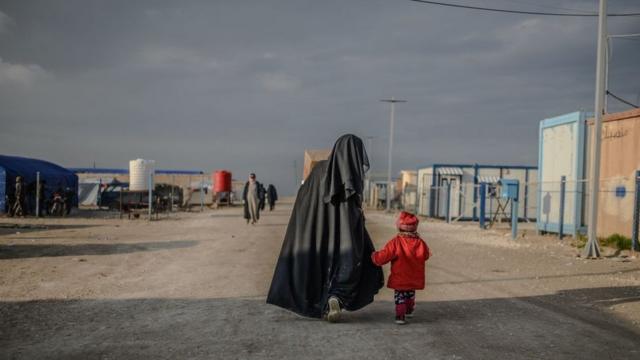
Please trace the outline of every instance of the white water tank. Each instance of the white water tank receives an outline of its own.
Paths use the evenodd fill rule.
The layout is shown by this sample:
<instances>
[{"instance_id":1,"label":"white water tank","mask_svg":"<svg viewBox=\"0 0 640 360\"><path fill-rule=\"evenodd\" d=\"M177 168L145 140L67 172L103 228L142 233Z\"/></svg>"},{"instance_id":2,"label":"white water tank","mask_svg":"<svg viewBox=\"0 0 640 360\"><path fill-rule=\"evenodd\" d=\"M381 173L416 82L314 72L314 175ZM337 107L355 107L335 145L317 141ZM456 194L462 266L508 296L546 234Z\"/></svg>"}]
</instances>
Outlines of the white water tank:
<instances>
[{"instance_id":1,"label":"white water tank","mask_svg":"<svg viewBox=\"0 0 640 360\"><path fill-rule=\"evenodd\" d=\"M155 161L152 160L136 159L130 161L129 166L129 189L133 191L140 191L149 189L149 176L154 173L155 169Z\"/></svg>"}]
</instances>

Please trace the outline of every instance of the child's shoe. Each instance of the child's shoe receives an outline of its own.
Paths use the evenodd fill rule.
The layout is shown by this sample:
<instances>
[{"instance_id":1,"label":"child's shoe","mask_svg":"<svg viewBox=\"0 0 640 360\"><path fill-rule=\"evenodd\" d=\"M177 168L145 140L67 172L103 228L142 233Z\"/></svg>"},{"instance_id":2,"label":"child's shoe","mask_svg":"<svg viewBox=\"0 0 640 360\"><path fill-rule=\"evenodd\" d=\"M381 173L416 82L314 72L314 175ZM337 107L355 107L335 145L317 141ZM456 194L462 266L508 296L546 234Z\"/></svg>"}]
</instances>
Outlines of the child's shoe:
<instances>
[{"instance_id":1,"label":"child's shoe","mask_svg":"<svg viewBox=\"0 0 640 360\"><path fill-rule=\"evenodd\" d=\"M406 324L405 317L406 316L396 316L396 318L395 323L399 325L404 325Z\"/></svg>"},{"instance_id":2,"label":"child's shoe","mask_svg":"<svg viewBox=\"0 0 640 360\"><path fill-rule=\"evenodd\" d=\"M340 308L339 300L335 297L330 297L328 301L328 306L329 310L327 314L327 320L330 322L334 323L338 321L340 316L341 309Z\"/></svg>"}]
</instances>

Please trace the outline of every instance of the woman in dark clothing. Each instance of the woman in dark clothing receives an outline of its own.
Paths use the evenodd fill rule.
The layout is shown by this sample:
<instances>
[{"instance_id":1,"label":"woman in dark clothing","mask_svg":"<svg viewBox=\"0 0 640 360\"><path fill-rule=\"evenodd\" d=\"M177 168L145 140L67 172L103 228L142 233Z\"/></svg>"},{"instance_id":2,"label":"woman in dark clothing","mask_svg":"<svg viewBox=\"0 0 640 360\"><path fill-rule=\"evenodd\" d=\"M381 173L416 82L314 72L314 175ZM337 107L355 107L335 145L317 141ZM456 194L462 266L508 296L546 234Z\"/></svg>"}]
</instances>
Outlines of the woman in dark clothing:
<instances>
[{"instance_id":1,"label":"woman in dark clothing","mask_svg":"<svg viewBox=\"0 0 640 360\"><path fill-rule=\"evenodd\" d=\"M259 205L260 211L263 211L265 209L266 197L266 190L263 185L263 184L260 183L259 186Z\"/></svg>"},{"instance_id":2,"label":"woman in dark clothing","mask_svg":"<svg viewBox=\"0 0 640 360\"><path fill-rule=\"evenodd\" d=\"M276 202L278 199L277 192L275 187L273 184L269 184L267 188L267 195L269 203L270 211L273 211L275 207Z\"/></svg>"},{"instance_id":3,"label":"woman in dark clothing","mask_svg":"<svg viewBox=\"0 0 640 360\"><path fill-rule=\"evenodd\" d=\"M383 285L382 269L373 264L370 257L374 247L364 225L364 218L361 206L364 174L369 167L368 159L361 139L353 135L344 135L338 139L328 161L319 162L299 189L267 299L268 303L282 307L304 316L319 318L326 314L329 321L337 321L342 309L353 311L372 303L374 296Z\"/></svg>"}]
</instances>

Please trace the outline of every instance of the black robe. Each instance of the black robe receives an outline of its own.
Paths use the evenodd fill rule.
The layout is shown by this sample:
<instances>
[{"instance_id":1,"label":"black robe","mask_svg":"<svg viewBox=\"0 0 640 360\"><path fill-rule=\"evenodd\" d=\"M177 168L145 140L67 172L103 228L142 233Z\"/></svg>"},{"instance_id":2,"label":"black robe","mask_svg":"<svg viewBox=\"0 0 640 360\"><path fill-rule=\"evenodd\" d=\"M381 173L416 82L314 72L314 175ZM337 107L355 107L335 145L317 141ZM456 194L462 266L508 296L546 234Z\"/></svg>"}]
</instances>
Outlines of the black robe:
<instances>
[{"instance_id":1,"label":"black robe","mask_svg":"<svg viewBox=\"0 0 640 360\"><path fill-rule=\"evenodd\" d=\"M287 309L304 316L320 318L325 312L328 298L333 295L339 298L344 309L352 311L359 309L372 302L374 296L383 285L383 270L373 264L370 257L375 248L365 228L361 204L364 173L369 166L362 140L352 135L346 135L337 140L329 161L319 162L299 189L267 299L268 303Z\"/></svg>"},{"instance_id":2,"label":"black robe","mask_svg":"<svg viewBox=\"0 0 640 360\"><path fill-rule=\"evenodd\" d=\"M266 190L262 184L260 182L259 184L258 193L259 201L259 205L258 203L259 208L261 211L265 209L266 197Z\"/></svg>"},{"instance_id":3,"label":"black robe","mask_svg":"<svg viewBox=\"0 0 640 360\"><path fill-rule=\"evenodd\" d=\"M278 199L277 192L275 186L271 184L269 184L267 188L267 196L270 204L273 205L275 204Z\"/></svg>"}]
</instances>

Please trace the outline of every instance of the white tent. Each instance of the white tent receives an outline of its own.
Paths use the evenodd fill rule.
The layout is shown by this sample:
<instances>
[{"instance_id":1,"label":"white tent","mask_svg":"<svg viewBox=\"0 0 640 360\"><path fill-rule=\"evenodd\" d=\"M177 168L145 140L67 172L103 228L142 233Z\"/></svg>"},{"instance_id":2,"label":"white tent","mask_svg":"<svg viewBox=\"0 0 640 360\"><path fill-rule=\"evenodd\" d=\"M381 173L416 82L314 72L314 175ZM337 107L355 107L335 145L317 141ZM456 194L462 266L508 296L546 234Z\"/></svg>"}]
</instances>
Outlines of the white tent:
<instances>
[{"instance_id":1,"label":"white tent","mask_svg":"<svg viewBox=\"0 0 640 360\"><path fill-rule=\"evenodd\" d=\"M93 206L97 205L100 189L101 184L107 184L113 181L113 178L100 178L98 179L83 179L79 182L78 187L78 202L80 206Z\"/></svg>"}]
</instances>

